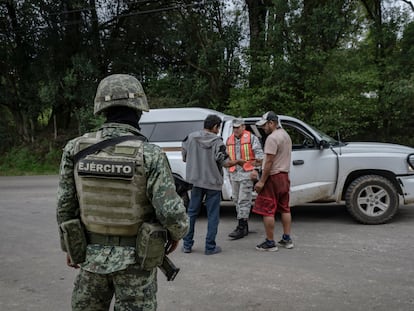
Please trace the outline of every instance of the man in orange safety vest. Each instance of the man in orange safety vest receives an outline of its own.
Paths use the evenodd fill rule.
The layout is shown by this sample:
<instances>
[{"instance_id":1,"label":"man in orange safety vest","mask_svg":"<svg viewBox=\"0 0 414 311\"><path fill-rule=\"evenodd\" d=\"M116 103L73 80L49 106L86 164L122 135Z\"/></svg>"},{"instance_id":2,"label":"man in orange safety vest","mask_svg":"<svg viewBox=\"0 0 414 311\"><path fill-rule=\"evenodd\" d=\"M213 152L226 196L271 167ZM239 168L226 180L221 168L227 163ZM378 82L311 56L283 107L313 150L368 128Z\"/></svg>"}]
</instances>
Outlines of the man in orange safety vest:
<instances>
[{"instance_id":1,"label":"man in orange safety vest","mask_svg":"<svg viewBox=\"0 0 414 311\"><path fill-rule=\"evenodd\" d=\"M260 141L255 135L248 131L246 129L243 119L239 118L233 120L233 133L226 141L227 151L231 160L244 160L245 162L243 166L238 165L230 167L229 170L230 178L232 186L232 199L236 207L238 224L235 230L228 235L233 239L238 239L242 238L248 234L248 222L252 201L253 182L250 177L251 172L255 169L255 166L260 164L264 156L263 150Z\"/></svg>"}]
</instances>

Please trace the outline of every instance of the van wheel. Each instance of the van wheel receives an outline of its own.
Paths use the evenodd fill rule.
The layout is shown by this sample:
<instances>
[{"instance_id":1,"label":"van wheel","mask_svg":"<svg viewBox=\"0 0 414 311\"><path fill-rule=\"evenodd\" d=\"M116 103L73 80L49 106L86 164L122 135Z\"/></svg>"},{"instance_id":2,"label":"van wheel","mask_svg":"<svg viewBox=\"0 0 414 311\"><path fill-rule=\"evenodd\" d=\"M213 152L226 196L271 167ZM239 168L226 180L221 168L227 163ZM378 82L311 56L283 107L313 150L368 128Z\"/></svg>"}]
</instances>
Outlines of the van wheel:
<instances>
[{"instance_id":1,"label":"van wheel","mask_svg":"<svg viewBox=\"0 0 414 311\"><path fill-rule=\"evenodd\" d=\"M391 220L398 210L399 204L399 198L396 187L387 179L378 175L366 175L358 178L351 183L346 192L345 200L347 209L352 216L359 222L365 224L381 224Z\"/></svg>"}]
</instances>

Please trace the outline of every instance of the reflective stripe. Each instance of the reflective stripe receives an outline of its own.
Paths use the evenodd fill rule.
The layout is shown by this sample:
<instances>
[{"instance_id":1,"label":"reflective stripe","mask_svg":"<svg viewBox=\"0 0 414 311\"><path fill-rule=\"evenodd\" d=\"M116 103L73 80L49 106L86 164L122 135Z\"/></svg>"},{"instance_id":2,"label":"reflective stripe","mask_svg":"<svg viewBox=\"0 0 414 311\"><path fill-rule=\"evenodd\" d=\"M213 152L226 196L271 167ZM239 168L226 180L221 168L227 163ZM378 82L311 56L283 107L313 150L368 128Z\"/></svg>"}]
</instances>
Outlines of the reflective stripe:
<instances>
[{"instance_id":1,"label":"reflective stripe","mask_svg":"<svg viewBox=\"0 0 414 311\"><path fill-rule=\"evenodd\" d=\"M241 155L241 159L248 161L243 166L244 171L250 171L254 169L254 167L251 162L255 160L255 156L252 148L251 139L251 134L248 130L244 130L240 139L240 143L241 147L240 149ZM236 141L234 133L227 139L227 150L231 160L236 160ZM230 173L236 171L236 165L229 168Z\"/></svg>"}]
</instances>

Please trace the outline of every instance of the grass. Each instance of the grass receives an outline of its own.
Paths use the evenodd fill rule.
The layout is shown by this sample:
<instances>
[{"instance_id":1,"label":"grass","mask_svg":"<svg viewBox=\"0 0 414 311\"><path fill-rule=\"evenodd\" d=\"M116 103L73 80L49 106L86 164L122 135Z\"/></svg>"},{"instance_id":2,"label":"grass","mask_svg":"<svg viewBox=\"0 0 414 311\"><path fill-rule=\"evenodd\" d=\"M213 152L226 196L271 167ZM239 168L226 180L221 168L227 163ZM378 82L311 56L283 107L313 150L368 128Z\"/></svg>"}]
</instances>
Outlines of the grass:
<instances>
[{"instance_id":1,"label":"grass","mask_svg":"<svg viewBox=\"0 0 414 311\"><path fill-rule=\"evenodd\" d=\"M51 175L58 174L61 154L61 151L53 149L45 151L40 149L38 151L28 147L14 147L14 148L0 156L0 176L41 175Z\"/></svg>"}]
</instances>

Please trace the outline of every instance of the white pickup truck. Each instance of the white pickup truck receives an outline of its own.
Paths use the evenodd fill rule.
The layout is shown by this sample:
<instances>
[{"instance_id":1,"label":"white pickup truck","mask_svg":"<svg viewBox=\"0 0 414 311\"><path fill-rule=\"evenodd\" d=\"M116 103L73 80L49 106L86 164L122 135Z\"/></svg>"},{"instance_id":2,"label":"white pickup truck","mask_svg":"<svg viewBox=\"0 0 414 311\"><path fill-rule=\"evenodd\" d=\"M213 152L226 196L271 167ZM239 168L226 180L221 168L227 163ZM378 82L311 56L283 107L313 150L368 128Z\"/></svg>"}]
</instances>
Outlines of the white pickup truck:
<instances>
[{"instance_id":1,"label":"white pickup truck","mask_svg":"<svg viewBox=\"0 0 414 311\"><path fill-rule=\"evenodd\" d=\"M414 148L394 144L378 143L347 143L338 141L295 118L280 115L280 123L292 138L292 159L290 175L291 183L291 206L314 202L335 202L340 203L344 201L349 212L357 221L367 224L380 224L389 221L396 213L400 204L414 204ZM144 135L148 137L150 141L161 146L167 154L172 170L175 175L185 179L185 164L181 158L181 141L191 132L203 128L203 122L206 116L213 113L219 115L223 121L220 134L226 140L232 131L231 121L234 117L212 110L200 108L172 108L170 109L155 109L143 114L140 124ZM263 131L255 126L258 117L244 118L248 128L264 142L265 137ZM225 171L225 181L223 186L222 197L223 201L231 201L231 186L227 171Z\"/></svg>"}]
</instances>

